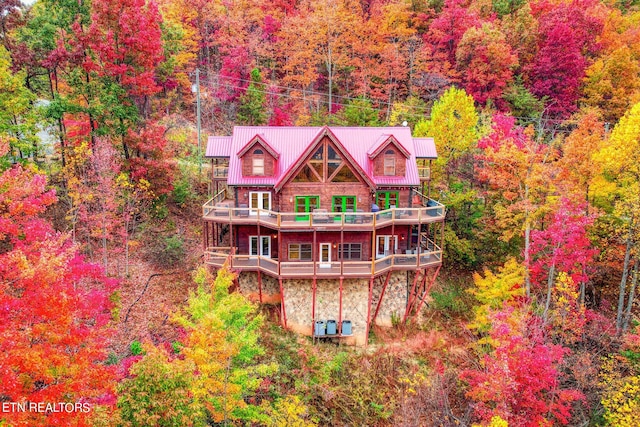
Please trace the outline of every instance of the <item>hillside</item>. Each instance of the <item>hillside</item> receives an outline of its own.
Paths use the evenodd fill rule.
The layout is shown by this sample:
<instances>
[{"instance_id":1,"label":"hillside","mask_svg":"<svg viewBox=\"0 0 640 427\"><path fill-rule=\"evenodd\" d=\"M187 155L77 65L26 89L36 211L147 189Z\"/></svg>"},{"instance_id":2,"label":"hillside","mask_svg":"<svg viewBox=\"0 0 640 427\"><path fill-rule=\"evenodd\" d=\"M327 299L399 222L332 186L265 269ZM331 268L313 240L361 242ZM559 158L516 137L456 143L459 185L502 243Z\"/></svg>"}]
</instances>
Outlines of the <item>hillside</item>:
<instances>
[{"instance_id":1,"label":"hillside","mask_svg":"<svg viewBox=\"0 0 640 427\"><path fill-rule=\"evenodd\" d=\"M640 425L640 336L637 292L640 246L640 13L637 1L555 0L515 1L449 0L192 0L37 0L29 4L12 0L0 4L0 370L0 425L183 425L202 425L595 426L633 426ZM355 348L315 342L282 329L278 304L255 305L238 293L233 272L221 268L217 275L203 263L202 205L212 196L210 163L202 157L208 135L230 135L235 125L304 126L409 126L414 137L434 137L439 158L431 165L430 197L446 205L443 267L422 311L390 328L372 327L368 346Z\"/></svg>"}]
</instances>

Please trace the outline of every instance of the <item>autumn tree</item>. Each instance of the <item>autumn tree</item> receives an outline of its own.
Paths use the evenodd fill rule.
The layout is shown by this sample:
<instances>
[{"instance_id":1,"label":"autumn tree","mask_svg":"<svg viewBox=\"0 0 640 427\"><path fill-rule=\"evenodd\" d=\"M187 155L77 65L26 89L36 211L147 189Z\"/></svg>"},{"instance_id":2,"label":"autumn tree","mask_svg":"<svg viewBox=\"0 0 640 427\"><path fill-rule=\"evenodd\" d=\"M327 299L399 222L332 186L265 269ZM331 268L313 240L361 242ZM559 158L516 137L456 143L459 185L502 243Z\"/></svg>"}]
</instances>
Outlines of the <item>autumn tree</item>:
<instances>
[{"instance_id":1,"label":"autumn tree","mask_svg":"<svg viewBox=\"0 0 640 427\"><path fill-rule=\"evenodd\" d=\"M218 271L215 281L202 269L196 274L197 292L190 295L185 312L176 319L186 329L188 334L182 351L186 359L194 363L197 373L192 390L196 398L206 407L208 416L216 423L227 423L233 420L258 420L262 414L259 408L244 401L244 396L253 391L261 384L261 378L275 371L276 366L257 363L256 358L265 352L258 341L260 328L263 321L262 317L257 315L255 306L247 301L241 294L228 292L234 274L227 268L223 268Z\"/></svg>"},{"instance_id":2,"label":"autumn tree","mask_svg":"<svg viewBox=\"0 0 640 427\"><path fill-rule=\"evenodd\" d=\"M462 158L470 153L478 139L478 114L475 108L473 98L463 90L451 87L434 103L429 120L423 121L417 124L414 130L414 136L426 136L433 137L438 151L438 158L435 162L435 176L444 178L445 182L450 182L460 170Z\"/></svg>"},{"instance_id":3,"label":"autumn tree","mask_svg":"<svg viewBox=\"0 0 640 427\"><path fill-rule=\"evenodd\" d=\"M639 237L638 237L640 217L640 166L637 161L640 156L640 103L633 106L620 120L614 129L610 137L596 156L596 160L602 165L606 177L616 185L612 188L615 198L614 215L618 217L625 235L624 242L625 250L619 291L616 324L617 331L621 331L625 322L623 317L625 301L632 306L633 302L634 289L629 283L632 255L637 259Z\"/></svg>"},{"instance_id":4,"label":"autumn tree","mask_svg":"<svg viewBox=\"0 0 640 427\"><path fill-rule=\"evenodd\" d=\"M50 224L40 217L46 208L56 202L54 190L48 190L45 178L33 170L15 166L0 174L0 237L2 244L0 251L0 305L7 309L0 311L0 366L3 400L12 402L85 403L91 406L91 413L59 411L53 412L16 411L3 413L3 420L12 425L89 425L93 416L109 409L113 398L115 371L105 364L111 305L108 298L113 286L98 266L86 263L78 253L67 235L55 232ZM6 142L1 142L0 153L5 154L8 148Z\"/></svg>"},{"instance_id":5,"label":"autumn tree","mask_svg":"<svg viewBox=\"0 0 640 427\"><path fill-rule=\"evenodd\" d=\"M503 92L513 79L513 70L518 64L516 55L512 53L503 33L494 25L490 23L484 23L481 28L471 27L465 32L457 47L456 54L457 68L460 73L462 82L467 93L471 95L480 105L489 102L501 109L505 108L502 98Z\"/></svg>"},{"instance_id":6,"label":"autumn tree","mask_svg":"<svg viewBox=\"0 0 640 427\"><path fill-rule=\"evenodd\" d=\"M472 408L477 419L488 424L495 417L500 417L511 425L524 426L534 426L556 424L567 425L570 419L573 403L584 398L579 391L562 387L561 365L567 350L558 345L546 344L539 319L530 314L514 316L515 308L507 307L492 314L490 336L492 340L498 344L494 351L484 355L479 369L469 369L462 372L460 378L470 385L466 395L473 401Z\"/></svg>"},{"instance_id":7,"label":"autumn tree","mask_svg":"<svg viewBox=\"0 0 640 427\"><path fill-rule=\"evenodd\" d=\"M534 285L547 290L544 305L543 320L547 320L552 301L552 294L558 273L563 273L571 279L571 285L580 287L580 299L574 302L584 302L585 286L588 280L587 269L592 263L597 251L593 249L587 235L588 227L593 223L593 217L585 216L583 206L573 204L566 199L562 199L554 211L549 221L549 225L544 230L533 230L531 234L531 256L532 260L531 269L531 278ZM564 285L568 287L569 283L565 280Z\"/></svg>"},{"instance_id":8,"label":"autumn tree","mask_svg":"<svg viewBox=\"0 0 640 427\"><path fill-rule=\"evenodd\" d=\"M506 242L524 237L523 251L526 271L525 280L525 295L530 296L531 284L528 272L531 264L531 230L543 207L546 193L553 190L549 187L548 172L548 164L555 155L553 149L532 136L530 129L524 129L515 125L515 119L509 116L495 115L490 133L479 141L478 146L482 151L478 158L480 165L478 172L480 180L487 184L486 193L491 199L490 204L494 215L486 216L486 225L500 231L502 241Z\"/></svg>"},{"instance_id":9,"label":"autumn tree","mask_svg":"<svg viewBox=\"0 0 640 427\"><path fill-rule=\"evenodd\" d=\"M9 53L4 47L0 46L0 138L9 143L9 153L13 159L18 160L37 154L38 146L36 123L36 114L32 104L35 99L35 95L24 86L25 72L14 73Z\"/></svg>"}]
</instances>

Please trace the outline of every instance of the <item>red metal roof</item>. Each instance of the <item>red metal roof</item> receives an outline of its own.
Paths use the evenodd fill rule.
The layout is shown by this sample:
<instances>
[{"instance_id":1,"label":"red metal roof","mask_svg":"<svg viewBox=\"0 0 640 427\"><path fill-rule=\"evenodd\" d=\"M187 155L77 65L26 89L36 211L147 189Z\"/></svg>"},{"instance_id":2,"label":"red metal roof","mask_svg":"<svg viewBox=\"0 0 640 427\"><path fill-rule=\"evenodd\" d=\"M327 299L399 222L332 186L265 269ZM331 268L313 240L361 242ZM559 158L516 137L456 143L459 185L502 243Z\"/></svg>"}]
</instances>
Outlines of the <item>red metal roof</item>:
<instances>
[{"instance_id":1,"label":"red metal roof","mask_svg":"<svg viewBox=\"0 0 640 427\"><path fill-rule=\"evenodd\" d=\"M231 137L210 137L207 149L207 157L229 157L229 166L228 185L275 185L326 128L324 127L277 127L255 126L236 126ZM432 138L412 138L409 127L327 127L345 148L359 167L371 181L377 185L419 185L420 181L417 170L416 157L436 158L436 151ZM236 154L257 135L262 135L279 155L275 176L270 177L243 177L240 159ZM373 163L368 155L368 151L383 138L387 139L392 135L409 154L405 177L373 176Z\"/></svg>"},{"instance_id":2,"label":"red metal roof","mask_svg":"<svg viewBox=\"0 0 640 427\"><path fill-rule=\"evenodd\" d=\"M381 135L381 137L371 146L367 152L369 158L374 159L382 150L385 147L390 143L397 147L406 158L410 158L410 154L405 147L404 147L391 135Z\"/></svg>"},{"instance_id":3,"label":"red metal roof","mask_svg":"<svg viewBox=\"0 0 640 427\"><path fill-rule=\"evenodd\" d=\"M415 150L415 156L418 158L426 158L437 159L437 154L434 139L429 137L424 138L413 138Z\"/></svg>"},{"instance_id":4,"label":"red metal roof","mask_svg":"<svg viewBox=\"0 0 640 427\"><path fill-rule=\"evenodd\" d=\"M206 150L205 157L229 157L231 153L231 146L232 136L209 136Z\"/></svg>"}]
</instances>

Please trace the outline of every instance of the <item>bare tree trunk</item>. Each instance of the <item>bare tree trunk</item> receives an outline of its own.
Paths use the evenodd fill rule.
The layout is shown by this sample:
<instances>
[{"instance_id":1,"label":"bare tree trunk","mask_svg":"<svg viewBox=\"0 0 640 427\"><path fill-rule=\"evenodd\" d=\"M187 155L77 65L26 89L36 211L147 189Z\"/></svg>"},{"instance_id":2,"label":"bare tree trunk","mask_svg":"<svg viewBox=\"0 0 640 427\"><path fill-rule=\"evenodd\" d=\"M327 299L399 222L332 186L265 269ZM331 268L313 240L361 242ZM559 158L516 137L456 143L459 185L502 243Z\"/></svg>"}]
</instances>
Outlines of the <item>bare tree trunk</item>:
<instances>
[{"instance_id":1,"label":"bare tree trunk","mask_svg":"<svg viewBox=\"0 0 640 427\"><path fill-rule=\"evenodd\" d=\"M623 267L623 272L620 284L619 291L619 295L617 312L616 323L616 331L621 334L622 330L622 326L623 314L626 290L626 284L628 279L630 256L632 244L633 227L631 223L629 226L629 230L626 241L626 247L624 260Z\"/></svg>"},{"instance_id":2,"label":"bare tree trunk","mask_svg":"<svg viewBox=\"0 0 640 427\"><path fill-rule=\"evenodd\" d=\"M530 264L530 241L531 227L529 223L528 214L527 214L525 230L525 244L524 253L525 275L525 287L526 297L529 298L531 294Z\"/></svg>"},{"instance_id":3,"label":"bare tree trunk","mask_svg":"<svg viewBox=\"0 0 640 427\"><path fill-rule=\"evenodd\" d=\"M635 290L637 286L638 280L639 267L640 261L636 258L634 262L634 271L631 286L629 293L626 310L622 327L623 332L626 332L628 329L631 317L631 313L634 301L635 295Z\"/></svg>"},{"instance_id":4,"label":"bare tree trunk","mask_svg":"<svg viewBox=\"0 0 640 427\"><path fill-rule=\"evenodd\" d=\"M555 268L556 266L554 261L551 266L549 272L547 283L547 292L544 312L543 314L543 318L545 322L548 320L548 314L550 307L552 292L553 285L555 277Z\"/></svg>"}]
</instances>

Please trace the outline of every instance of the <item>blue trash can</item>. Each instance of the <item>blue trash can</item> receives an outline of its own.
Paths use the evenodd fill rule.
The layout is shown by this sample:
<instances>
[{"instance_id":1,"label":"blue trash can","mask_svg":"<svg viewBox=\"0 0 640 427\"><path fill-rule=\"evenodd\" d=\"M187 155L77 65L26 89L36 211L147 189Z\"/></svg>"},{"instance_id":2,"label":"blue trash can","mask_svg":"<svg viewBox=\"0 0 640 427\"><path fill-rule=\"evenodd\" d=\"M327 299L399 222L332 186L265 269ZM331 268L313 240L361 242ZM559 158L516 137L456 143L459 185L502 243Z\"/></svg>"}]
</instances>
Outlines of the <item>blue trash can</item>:
<instances>
[{"instance_id":1,"label":"blue trash can","mask_svg":"<svg viewBox=\"0 0 640 427\"><path fill-rule=\"evenodd\" d=\"M316 321L314 327L314 335L317 336L324 336L326 332L326 326L325 322L321 320L322 321Z\"/></svg>"},{"instance_id":2,"label":"blue trash can","mask_svg":"<svg viewBox=\"0 0 640 427\"><path fill-rule=\"evenodd\" d=\"M326 334L329 335L336 335L337 333L337 322L334 320L327 320L326 327Z\"/></svg>"},{"instance_id":3,"label":"blue trash can","mask_svg":"<svg viewBox=\"0 0 640 427\"><path fill-rule=\"evenodd\" d=\"M352 325L350 320L344 320L342 321L342 325L341 334L344 335L352 335Z\"/></svg>"}]
</instances>

